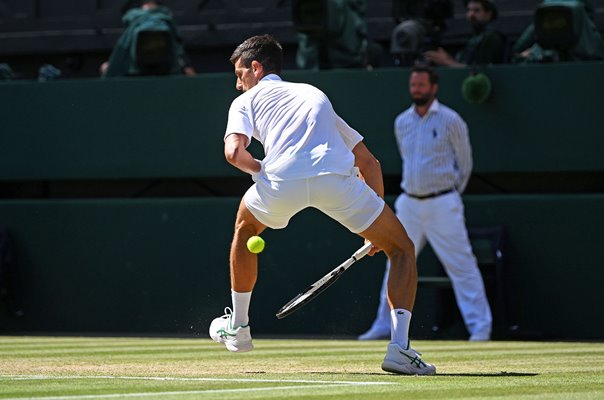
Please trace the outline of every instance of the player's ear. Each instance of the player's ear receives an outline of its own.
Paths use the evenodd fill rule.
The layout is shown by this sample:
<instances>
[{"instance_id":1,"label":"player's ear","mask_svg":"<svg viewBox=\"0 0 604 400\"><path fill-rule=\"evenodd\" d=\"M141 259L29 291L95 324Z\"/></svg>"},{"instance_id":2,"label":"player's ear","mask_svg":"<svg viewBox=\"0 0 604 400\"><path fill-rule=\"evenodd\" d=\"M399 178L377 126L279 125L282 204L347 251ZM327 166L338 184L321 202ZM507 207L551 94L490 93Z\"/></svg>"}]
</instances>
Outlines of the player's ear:
<instances>
[{"instance_id":1,"label":"player's ear","mask_svg":"<svg viewBox=\"0 0 604 400\"><path fill-rule=\"evenodd\" d=\"M264 73L262 64L256 60L253 60L251 64L252 72L257 76L262 76L263 72Z\"/></svg>"}]
</instances>

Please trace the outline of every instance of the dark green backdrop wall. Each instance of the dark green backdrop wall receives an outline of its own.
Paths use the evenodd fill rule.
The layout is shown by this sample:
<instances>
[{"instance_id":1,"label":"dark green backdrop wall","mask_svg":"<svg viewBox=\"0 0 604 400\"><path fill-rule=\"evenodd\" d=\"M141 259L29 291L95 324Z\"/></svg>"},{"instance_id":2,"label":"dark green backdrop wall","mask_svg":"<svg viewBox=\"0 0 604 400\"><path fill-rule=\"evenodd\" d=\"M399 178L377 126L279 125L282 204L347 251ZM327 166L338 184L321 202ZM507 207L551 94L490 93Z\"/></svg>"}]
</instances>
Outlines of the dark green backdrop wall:
<instances>
[{"instance_id":1,"label":"dark green backdrop wall","mask_svg":"<svg viewBox=\"0 0 604 400\"><path fill-rule=\"evenodd\" d=\"M544 338L604 338L604 323L594 312L604 301L600 288L604 282L604 266L600 254L604 241L604 156L604 118L598 98L604 90L604 63L525 67L505 66L486 70L493 82L493 98L484 105L469 105L462 100L459 87L469 71L462 69L442 70L441 101L458 110L470 126L475 162L475 174L514 174L523 190L500 191L496 194L474 193L465 196L468 225L503 225L506 229L506 259L509 320L524 332ZM9 228L15 240L25 315L19 319L0 308L0 332L142 334L189 334L205 336L209 322L229 304L228 249L238 197L105 198L101 192L96 198L39 196L0 199L0 224ZM0 87L0 186L38 182L100 181L122 182L134 179L196 179L227 180L243 176L222 160L222 138L229 102L237 95L231 74L217 74L188 78L3 83ZM276 320L273 313L289 298L346 257L361 244L360 239L312 209L296 216L286 230L266 232L267 248L260 258L260 279L253 297L251 316L256 334L316 334L345 335L361 333L373 319L384 266L383 255L363 260L315 302L286 320ZM406 87L407 69L307 73L287 71L285 78L316 84L329 95L337 111L366 137L366 142L382 162L386 175L397 180L400 164L392 135L393 118L409 104ZM435 314L434 292L420 289L412 333L418 337L429 337ZM535 173L544 173L555 179L573 176L573 191L530 194ZM431 261L424 255L419 261L420 275Z\"/></svg>"}]
</instances>

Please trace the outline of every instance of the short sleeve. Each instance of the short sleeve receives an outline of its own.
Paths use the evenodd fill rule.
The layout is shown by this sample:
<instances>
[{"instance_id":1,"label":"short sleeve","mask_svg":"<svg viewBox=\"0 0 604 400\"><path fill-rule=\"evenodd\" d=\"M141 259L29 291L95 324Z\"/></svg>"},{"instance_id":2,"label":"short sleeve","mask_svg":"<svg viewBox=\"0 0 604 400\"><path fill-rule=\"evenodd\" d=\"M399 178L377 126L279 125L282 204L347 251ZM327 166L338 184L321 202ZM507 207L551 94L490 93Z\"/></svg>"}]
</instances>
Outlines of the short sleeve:
<instances>
[{"instance_id":1,"label":"short sleeve","mask_svg":"<svg viewBox=\"0 0 604 400\"><path fill-rule=\"evenodd\" d=\"M224 139L231 134L237 133L238 134L243 134L248 137L248 146L253 135L254 129L250 112L250 108L246 101L247 97L242 95L236 98L232 103L229 110L227 125L224 137Z\"/></svg>"},{"instance_id":2,"label":"short sleeve","mask_svg":"<svg viewBox=\"0 0 604 400\"><path fill-rule=\"evenodd\" d=\"M345 143L348 149L352 150L357 144L363 140L363 136L359 134L356 130L349 126L341 117L336 114L336 127Z\"/></svg>"}]
</instances>

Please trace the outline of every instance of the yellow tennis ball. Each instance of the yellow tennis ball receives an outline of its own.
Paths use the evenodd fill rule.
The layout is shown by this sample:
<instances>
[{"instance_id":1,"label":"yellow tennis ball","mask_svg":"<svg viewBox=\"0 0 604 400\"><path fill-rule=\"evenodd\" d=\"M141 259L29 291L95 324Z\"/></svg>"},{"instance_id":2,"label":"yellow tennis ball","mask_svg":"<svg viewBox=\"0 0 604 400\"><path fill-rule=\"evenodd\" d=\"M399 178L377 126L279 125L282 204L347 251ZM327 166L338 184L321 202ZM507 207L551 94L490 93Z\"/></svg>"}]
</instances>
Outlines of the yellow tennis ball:
<instances>
[{"instance_id":1,"label":"yellow tennis ball","mask_svg":"<svg viewBox=\"0 0 604 400\"><path fill-rule=\"evenodd\" d=\"M265 242L261 237L257 236L253 236L248 239L247 243L247 247L249 251L255 254L259 253L263 251L265 246Z\"/></svg>"}]
</instances>

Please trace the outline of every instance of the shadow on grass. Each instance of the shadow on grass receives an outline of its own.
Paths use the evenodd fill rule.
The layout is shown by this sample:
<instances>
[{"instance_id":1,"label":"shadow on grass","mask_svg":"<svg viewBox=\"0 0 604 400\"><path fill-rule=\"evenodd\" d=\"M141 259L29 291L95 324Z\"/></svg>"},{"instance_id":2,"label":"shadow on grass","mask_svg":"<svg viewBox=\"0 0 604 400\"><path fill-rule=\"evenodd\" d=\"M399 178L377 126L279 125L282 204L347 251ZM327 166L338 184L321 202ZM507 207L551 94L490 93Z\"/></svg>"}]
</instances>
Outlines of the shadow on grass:
<instances>
[{"instance_id":1,"label":"shadow on grass","mask_svg":"<svg viewBox=\"0 0 604 400\"><path fill-rule=\"evenodd\" d=\"M529 377L538 376L538 373L532 373L510 372L503 371L498 373L439 373L437 372L436 376L451 376L472 377Z\"/></svg>"},{"instance_id":2,"label":"shadow on grass","mask_svg":"<svg viewBox=\"0 0 604 400\"><path fill-rule=\"evenodd\" d=\"M512 372L503 371L496 373L439 373L437 372L436 376L467 377L529 377L538 376L538 373L534 373ZM385 372L381 373L344 372L326 372L313 371L309 372L304 372L308 374L333 375L351 375L374 376L405 376Z\"/></svg>"}]
</instances>

